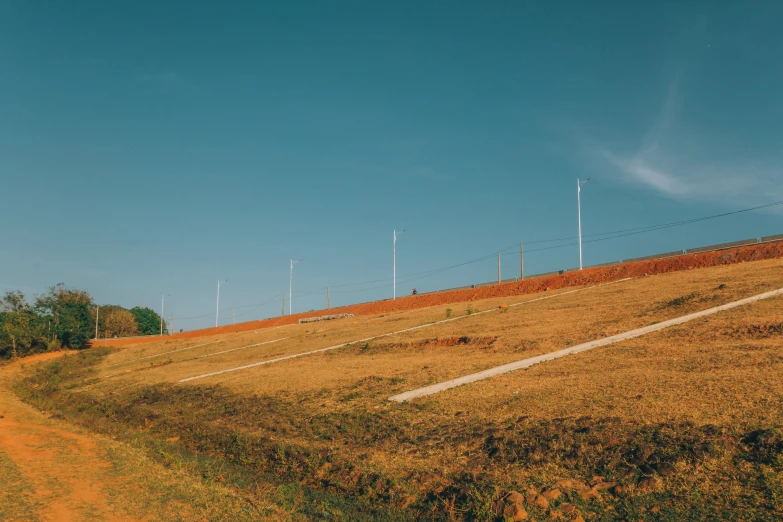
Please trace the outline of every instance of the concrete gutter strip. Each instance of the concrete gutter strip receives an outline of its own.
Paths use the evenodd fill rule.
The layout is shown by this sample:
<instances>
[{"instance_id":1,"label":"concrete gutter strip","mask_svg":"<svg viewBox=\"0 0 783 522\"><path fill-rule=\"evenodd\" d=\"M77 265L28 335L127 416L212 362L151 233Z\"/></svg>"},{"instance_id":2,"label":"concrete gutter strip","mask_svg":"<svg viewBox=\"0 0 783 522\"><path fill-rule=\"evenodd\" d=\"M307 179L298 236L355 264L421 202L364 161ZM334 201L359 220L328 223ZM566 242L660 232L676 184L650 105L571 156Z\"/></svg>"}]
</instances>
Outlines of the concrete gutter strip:
<instances>
[{"instance_id":1,"label":"concrete gutter strip","mask_svg":"<svg viewBox=\"0 0 783 522\"><path fill-rule=\"evenodd\" d=\"M783 294L783 288L754 296L655 324L605 338L592 341L546 354L517 361L451 380L410 391L390 397L388 400L401 403L414 399L434 394L463 385L517 370L527 368L536 364L557 359L563 357L638 337L720 312L779 295Z\"/></svg>"},{"instance_id":2,"label":"concrete gutter strip","mask_svg":"<svg viewBox=\"0 0 783 522\"><path fill-rule=\"evenodd\" d=\"M213 356L227 353L235 351L249 348L278 342L289 338L287 336L286 338L282 338L263 342L244 346L218 352L216 352L196 357L196 359L199 359Z\"/></svg>"},{"instance_id":3,"label":"concrete gutter strip","mask_svg":"<svg viewBox=\"0 0 783 522\"><path fill-rule=\"evenodd\" d=\"M428 323L400 330L366 338L347 342L332 346L254 363L238 367L221 370L182 379L176 383L182 383L251 368L275 363L295 358L334 350L358 343L365 342L381 338L408 332L432 326L459 320L495 311L498 311L498 307L476 312L471 314ZM513 304L509 306L517 306L562 296L598 287L630 280L631 278L623 279L589 287L586 287Z\"/></svg>"},{"instance_id":4,"label":"concrete gutter strip","mask_svg":"<svg viewBox=\"0 0 783 522\"><path fill-rule=\"evenodd\" d=\"M214 344L226 341L224 340L219 340L188 347L177 349L170 351L130 360L117 363L110 365L106 367L107 369L113 367L131 363L171 354L183 351L197 348Z\"/></svg>"},{"instance_id":5,"label":"concrete gutter strip","mask_svg":"<svg viewBox=\"0 0 783 522\"><path fill-rule=\"evenodd\" d=\"M351 341L328 347L291 355L254 363L247 365L218 371L187 378L176 381L182 383L232 372L238 371L300 357L334 350L358 343L371 341L376 339L411 331L434 325L474 316L497 310L493 308L485 311L476 312L468 316L462 316L435 322L428 323L409 328L362 339Z\"/></svg>"}]
</instances>

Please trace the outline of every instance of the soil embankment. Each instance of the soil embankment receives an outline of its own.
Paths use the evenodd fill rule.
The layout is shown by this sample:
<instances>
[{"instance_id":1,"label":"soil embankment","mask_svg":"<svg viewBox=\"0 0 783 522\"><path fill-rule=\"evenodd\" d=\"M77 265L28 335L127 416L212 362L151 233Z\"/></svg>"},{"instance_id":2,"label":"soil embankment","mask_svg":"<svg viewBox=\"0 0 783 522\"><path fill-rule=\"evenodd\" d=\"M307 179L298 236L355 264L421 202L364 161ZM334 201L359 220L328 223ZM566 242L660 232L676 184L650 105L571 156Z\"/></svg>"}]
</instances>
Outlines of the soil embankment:
<instances>
[{"instance_id":1,"label":"soil embankment","mask_svg":"<svg viewBox=\"0 0 783 522\"><path fill-rule=\"evenodd\" d=\"M624 278L658 274L760 260L783 258L783 242L775 242L717 251L591 268L501 284L454 290L449 290L353 305L330 309L330 314L349 313L356 315L368 315L415 309L445 304L535 293L544 291L612 281ZM299 319L321 315L325 312L320 310L300 314L178 333L166 336L166 339L182 339L252 330L296 323ZM117 347L157 341L159 335L139 338L103 339L92 343L97 346L113 346Z\"/></svg>"}]
</instances>

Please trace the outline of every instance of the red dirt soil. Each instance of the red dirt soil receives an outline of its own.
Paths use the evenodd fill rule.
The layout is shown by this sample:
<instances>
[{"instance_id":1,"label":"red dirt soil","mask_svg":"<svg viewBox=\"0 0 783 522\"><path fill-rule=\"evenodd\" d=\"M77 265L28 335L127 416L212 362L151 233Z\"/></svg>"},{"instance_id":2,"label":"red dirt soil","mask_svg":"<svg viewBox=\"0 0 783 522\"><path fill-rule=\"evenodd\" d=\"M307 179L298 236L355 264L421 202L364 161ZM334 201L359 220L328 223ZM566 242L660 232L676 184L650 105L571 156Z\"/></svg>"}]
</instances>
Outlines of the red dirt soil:
<instances>
[{"instance_id":1,"label":"red dirt soil","mask_svg":"<svg viewBox=\"0 0 783 522\"><path fill-rule=\"evenodd\" d=\"M37 513L41 519L59 521L82 520L86 512L93 513L96 520L115 521L131 520L126 516L118 516L111 504L112 492L118 488L126 488L132 485L112 482L112 463L97 446L95 439L62 423L47 419L45 415L19 400L10 389L25 364L55 359L69 352L64 351L31 356L0 367L0 393L4 398L0 408L0 452L10 458L31 487L30 495L40 506ZM78 460L79 468L72 466Z\"/></svg>"},{"instance_id":2,"label":"red dirt soil","mask_svg":"<svg viewBox=\"0 0 783 522\"><path fill-rule=\"evenodd\" d=\"M783 242L775 242L710 252L591 268L541 277L532 277L525 280L482 287L443 291L346 306L328 310L329 314L350 313L357 315L371 315L423 308L438 305L501 297L515 296L571 287L614 281L620 279L753 261L783 258ZM294 324L301 318L323 315L326 311L320 310L287 316L172 334L164 337L168 340L193 338ZM91 342L91 346L113 346L117 347L159 341L161 336L149 336L132 338L106 339Z\"/></svg>"}]
</instances>

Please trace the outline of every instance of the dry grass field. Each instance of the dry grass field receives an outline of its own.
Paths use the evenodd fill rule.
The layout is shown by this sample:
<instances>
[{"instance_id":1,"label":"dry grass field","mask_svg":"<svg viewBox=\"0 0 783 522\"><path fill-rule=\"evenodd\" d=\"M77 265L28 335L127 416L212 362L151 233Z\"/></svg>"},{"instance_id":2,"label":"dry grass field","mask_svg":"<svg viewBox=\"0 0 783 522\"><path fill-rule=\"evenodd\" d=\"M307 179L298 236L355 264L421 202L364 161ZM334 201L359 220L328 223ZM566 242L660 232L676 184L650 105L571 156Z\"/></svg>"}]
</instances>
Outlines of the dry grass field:
<instances>
[{"instance_id":1,"label":"dry grass field","mask_svg":"<svg viewBox=\"0 0 783 522\"><path fill-rule=\"evenodd\" d=\"M43 365L17 385L17 392L29 401L87 427L146 447L154 459L235 489L255 506L278 506L260 510L257 515L274 519L501 520L781 520L783 511L783 296L761 301L655 333L400 404L387 401L394 394L655 323L783 287L783 260L769 260L645 277L589 287L223 335L140 345L121 349L96 348ZM344 344L335 349L184 382L188 378ZM392 335L384 335L447 319L451 320Z\"/></svg>"}]
</instances>

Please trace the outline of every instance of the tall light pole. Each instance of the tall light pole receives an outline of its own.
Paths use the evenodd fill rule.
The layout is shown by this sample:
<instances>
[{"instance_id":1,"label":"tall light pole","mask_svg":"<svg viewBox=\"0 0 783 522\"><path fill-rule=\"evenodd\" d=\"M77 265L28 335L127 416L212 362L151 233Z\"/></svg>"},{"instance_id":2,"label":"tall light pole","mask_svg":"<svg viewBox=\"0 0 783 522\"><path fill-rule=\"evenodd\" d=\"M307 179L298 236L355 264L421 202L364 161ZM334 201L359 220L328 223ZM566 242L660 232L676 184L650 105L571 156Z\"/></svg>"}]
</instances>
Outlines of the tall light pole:
<instances>
[{"instance_id":1,"label":"tall light pole","mask_svg":"<svg viewBox=\"0 0 783 522\"><path fill-rule=\"evenodd\" d=\"M161 300L161 310L160 319L161 317L160 324L160 334L162 337L163 333L163 326L164 308L164 304L165 296L171 296L171 294L166 294L168 295L162 295Z\"/></svg>"},{"instance_id":2,"label":"tall light pole","mask_svg":"<svg viewBox=\"0 0 783 522\"><path fill-rule=\"evenodd\" d=\"M98 337L98 331L99 317L99 313L100 305L96 305L96 325L95 338L97 341Z\"/></svg>"},{"instance_id":3,"label":"tall light pole","mask_svg":"<svg viewBox=\"0 0 783 522\"><path fill-rule=\"evenodd\" d=\"M396 247L397 235L396 230L394 230L393 237L393 299L396 299ZM407 230L405 229L400 232L400 235L404 233Z\"/></svg>"},{"instance_id":4,"label":"tall light pole","mask_svg":"<svg viewBox=\"0 0 783 522\"><path fill-rule=\"evenodd\" d=\"M227 282L227 278L226 280L218 280L217 287L217 294L216 315L216 320L215 325L217 328L218 324L219 306L220 287L221 283Z\"/></svg>"},{"instance_id":5,"label":"tall light pole","mask_svg":"<svg viewBox=\"0 0 783 522\"><path fill-rule=\"evenodd\" d=\"M289 290L289 315L293 314L292 313L292 287L293 269L293 265L301 261L302 259L295 260L291 259L290 266Z\"/></svg>"},{"instance_id":6,"label":"tall light pole","mask_svg":"<svg viewBox=\"0 0 783 522\"><path fill-rule=\"evenodd\" d=\"M578 230L579 252L579 268L581 271L583 267L582 256L582 241L581 218L581 186L585 184L591 180L591 177L583 181L577 180L578 212Z\"/></svg>"}]
</instances>

